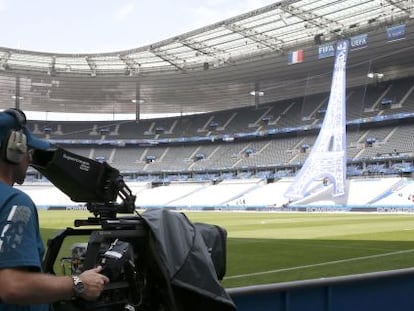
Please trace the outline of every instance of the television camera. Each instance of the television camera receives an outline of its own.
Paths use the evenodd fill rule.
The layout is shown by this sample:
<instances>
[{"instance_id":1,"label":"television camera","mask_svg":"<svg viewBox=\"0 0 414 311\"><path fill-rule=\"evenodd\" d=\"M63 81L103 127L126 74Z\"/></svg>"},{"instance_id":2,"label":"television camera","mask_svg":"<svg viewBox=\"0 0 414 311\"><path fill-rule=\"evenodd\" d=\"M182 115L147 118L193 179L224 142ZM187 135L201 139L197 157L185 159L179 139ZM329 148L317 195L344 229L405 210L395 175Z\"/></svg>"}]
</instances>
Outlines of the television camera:
<instances>
[{"instance_id":1,"label":"television camera","mask_svg":"<svg viewBox=\"0 0 414 311\"><path fill-rule=\"evenodd\" d=\"M110 280L98 300L91 302L78 299L55 302L54 311L102 310L155 311L184 311L196 308L200 311L205 310L234 310L235 306L219 282L224 277L226 260L226 231L221 227L200 223L191 223L183 213L175 213L164 208L147 210L141 214L136 211L135 202L136 197L125 183L119 171L105 162L99 162L70 152L61 148L46 151L36 150L33 155L32 166L75 202L85 202L87 210L94 215L85 219L75 219L74 228L68 227L49 240L43 263L43 270L48 273L56 274L55 267L65 238L86 236L88 243L76 243L70 256L62 257L61 262L69 266L65 273L76 274L99 265L103 267L102 271ZM128 214L121 217L117 214Z\"/></svg>"}]
</instances>

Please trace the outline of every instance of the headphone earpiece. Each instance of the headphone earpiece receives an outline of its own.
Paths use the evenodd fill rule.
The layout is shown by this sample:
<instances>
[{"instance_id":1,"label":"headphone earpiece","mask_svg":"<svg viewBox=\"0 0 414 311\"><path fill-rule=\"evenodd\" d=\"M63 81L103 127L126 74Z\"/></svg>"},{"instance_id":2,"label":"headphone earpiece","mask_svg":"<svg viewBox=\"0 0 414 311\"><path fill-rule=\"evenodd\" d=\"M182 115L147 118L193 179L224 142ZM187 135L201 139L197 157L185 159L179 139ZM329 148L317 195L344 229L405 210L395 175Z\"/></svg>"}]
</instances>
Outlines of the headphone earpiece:
<instances>
[{"instance_id":1,"label":"headphone earpiece","mask_svg":"<svg viewBox=\"0 0 414 311\"><path fill-rule=\"evenodd\" d=\"M12 130L9 134L2 147L2 153L5 160L10 162L14 164L19 164L23 159L28 149L27 146L27 139L25 135L22 130Z\"/></svg>"},{"instance_id":2,"label":"headphone earpiece","mask_svg":"<svg viewBox=\"0 0 414 311\"><path fill-rule=\"evenodd\" d=\"M15 108L11 108L3 111L3 112L8 114L16 120L18 124L16 129L9 131L5 138L0 144L0 157L4 160L13 164L19 164L24 158L25 154L28 150L27 143L27 138L23 131L26 126L27 121L24 112L19 109Z\"/></svg>"}]
</instances>

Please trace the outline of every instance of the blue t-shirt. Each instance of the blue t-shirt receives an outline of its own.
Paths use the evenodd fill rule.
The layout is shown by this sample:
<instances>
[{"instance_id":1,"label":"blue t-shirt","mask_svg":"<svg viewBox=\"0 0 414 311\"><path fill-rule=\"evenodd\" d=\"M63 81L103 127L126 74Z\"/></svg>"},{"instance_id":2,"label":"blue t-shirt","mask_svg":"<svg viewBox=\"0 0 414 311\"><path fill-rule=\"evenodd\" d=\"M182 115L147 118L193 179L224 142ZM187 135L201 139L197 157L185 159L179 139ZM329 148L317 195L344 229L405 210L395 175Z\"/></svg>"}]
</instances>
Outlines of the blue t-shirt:
<instances>
[{"instance_id":1,"label":"blue t-shirt","mask_svg":"<svg viewBox=\"0 0 414 311\"><path fill-rule=\"evenodd\" d=\"M33 271L41 271L41 264L45 249L40 234L38 216L36 206L27 194L0 181L0 269L7 268L23 267ZM5 304L0 301L0 311L44 311L49 309L48 304L28 305L17 305Z\"/></svg>"}]
</instances>

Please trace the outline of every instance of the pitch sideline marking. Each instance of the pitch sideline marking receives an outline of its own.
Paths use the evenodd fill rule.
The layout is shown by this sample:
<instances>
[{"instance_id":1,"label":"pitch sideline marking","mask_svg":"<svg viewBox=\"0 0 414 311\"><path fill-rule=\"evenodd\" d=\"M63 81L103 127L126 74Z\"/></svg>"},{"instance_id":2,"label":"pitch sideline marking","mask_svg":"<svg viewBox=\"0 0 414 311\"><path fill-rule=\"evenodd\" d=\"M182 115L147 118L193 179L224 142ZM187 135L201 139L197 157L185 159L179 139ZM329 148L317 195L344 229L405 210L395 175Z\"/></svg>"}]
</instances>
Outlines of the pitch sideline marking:
<instances>
[{"instance_id":1,"label":"pitch sideline marking","mask_svg":"<svg viewBox=\"0 0 414 311\"><path fill-rule=\"evenodd\" d=\"M405 250L387 253L372 255L368 256L358 257L347 259L333 261L308 265L299 266L287 268L258 272L246 274L242 274L233 276L225 277L225 279L233 279L247 277L276 273L296 270L316 267L334 264L349 262L362 260L389 256L403 254L407 253L414 252L414 249L408 249L410 250Z\"/></svg>"}]
</instances>

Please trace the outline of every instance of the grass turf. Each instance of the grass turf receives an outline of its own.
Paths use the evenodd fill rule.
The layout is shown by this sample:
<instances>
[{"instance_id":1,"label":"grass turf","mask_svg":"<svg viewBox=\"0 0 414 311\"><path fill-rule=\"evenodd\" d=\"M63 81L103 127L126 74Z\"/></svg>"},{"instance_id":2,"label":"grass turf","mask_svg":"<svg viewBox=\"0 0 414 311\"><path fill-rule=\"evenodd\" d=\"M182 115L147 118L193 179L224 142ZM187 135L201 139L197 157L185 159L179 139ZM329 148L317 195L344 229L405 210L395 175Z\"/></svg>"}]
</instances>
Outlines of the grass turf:
<instances>
[{"instance_id":1,"label":"grass turf","mask_svg":"<svg viewBox=\"0 0 414 311\"><path fill-rule=\"evenodd\" d=\"M345 213L337 214L296 213L236 212L185 212L190 220L220 225L228 231L227 260L227 272L223 284L226 288L233 287L326 277L412 267L414 260L414 215L404 214ZM45 241L65 227L73 227L73 219L83 219L91 215L86 211L40 211L41 232ZM71 237L64 245L60 256L64 256L72 243L79 242L81 238Z\"/></svg>"}]
</instances>

